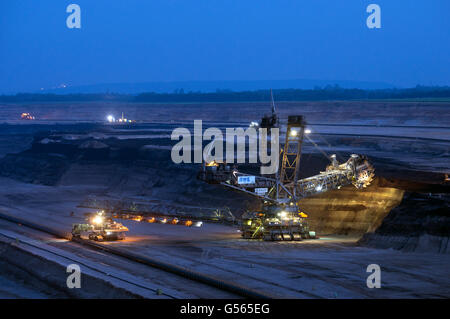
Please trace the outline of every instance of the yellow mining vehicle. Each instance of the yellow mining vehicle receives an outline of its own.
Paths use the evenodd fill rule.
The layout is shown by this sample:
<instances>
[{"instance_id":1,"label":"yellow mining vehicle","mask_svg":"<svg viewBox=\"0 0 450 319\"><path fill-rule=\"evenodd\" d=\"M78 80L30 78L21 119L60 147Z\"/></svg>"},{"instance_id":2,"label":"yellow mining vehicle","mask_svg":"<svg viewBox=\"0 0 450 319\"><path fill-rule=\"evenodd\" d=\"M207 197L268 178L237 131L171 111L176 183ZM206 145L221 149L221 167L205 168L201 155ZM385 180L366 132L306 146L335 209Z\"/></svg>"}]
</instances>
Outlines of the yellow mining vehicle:
<instances>
[{"instance_id":1,"label":"yellow mining vehicle","mask_svg":"<svg viewBox=\"0 0 450 319\"><path fill-rule=\"evenodd\" d=\"M74 224L72 230L72 237L80 238L83 233L86 233L90 240L101 241L108 241L121 240L125 239L125 234L128 230L128 228L119 223L115 222L111 217L106 216L103 211L99 211L93 214L87 214L86 219L89 222L85 224Z\"/></svg>"}]
</instances>

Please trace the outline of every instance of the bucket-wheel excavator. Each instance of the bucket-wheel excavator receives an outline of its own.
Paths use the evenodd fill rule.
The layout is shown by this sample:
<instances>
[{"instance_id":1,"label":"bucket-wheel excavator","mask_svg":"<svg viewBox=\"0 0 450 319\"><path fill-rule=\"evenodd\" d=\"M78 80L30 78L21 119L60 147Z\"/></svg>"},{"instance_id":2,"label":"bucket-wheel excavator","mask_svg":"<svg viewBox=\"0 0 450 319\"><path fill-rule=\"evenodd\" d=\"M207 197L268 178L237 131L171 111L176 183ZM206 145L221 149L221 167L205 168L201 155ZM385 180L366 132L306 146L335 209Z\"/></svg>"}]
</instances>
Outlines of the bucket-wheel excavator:
<instances>
[{"instance_id":1,"label":"bucket-wheel excavator","mask_svg":"<svg viewBox=\"0 0 450 319\"><path fill-rule=\"evenodd\" d=\"M204 162L198 175L199 179L212 184L218 184L259 197L262 201L262 211L244 213L241 218L241 229L243 237L249 239L280 240L300 240L306 238L316 238L315 232L309 230L307 220L307 214L300 209L301 199L310 196L334 189L339 189L346 185L352 184L358 189L368 186L374 177L374 169L365 156L353 154L345 163L339 163L333 154L330 159L331 162L324 171L317 175L299 180L299 172L302 143L305 135L306 123L303 116L288 116L285 143L281 152L281 161L279 170L273 177L257 176L244 173L224 162L220 163L214 161L209 163Z\"/></svg>"}]
</instances>

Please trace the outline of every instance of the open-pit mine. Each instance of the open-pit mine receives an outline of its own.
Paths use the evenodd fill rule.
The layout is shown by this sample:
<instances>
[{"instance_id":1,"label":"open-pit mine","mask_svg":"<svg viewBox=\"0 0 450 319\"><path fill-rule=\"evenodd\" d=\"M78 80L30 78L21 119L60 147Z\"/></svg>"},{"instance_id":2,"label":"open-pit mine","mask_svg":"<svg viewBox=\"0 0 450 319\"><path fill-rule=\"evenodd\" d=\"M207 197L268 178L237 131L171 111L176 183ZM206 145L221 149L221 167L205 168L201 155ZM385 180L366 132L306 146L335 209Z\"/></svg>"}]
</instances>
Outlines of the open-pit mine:
<instances>
[{"instance_id":1,"label":"open-pit mine","mask_svg":"<svg viewBox=\"0 0 450 319\"><path fill-rule=\"evenodd\" d=\"M450 133L449 103L427 102L353 102L280 102L269 117L277 121L259 121L268 108L266 103L155 104L115 102L0 104L0 228L0 297L165 298L234 298L238 297L277 298L450 298L450 217L449 213ZM203 129L277 127L280 133L280 166L277 174L261 175L259 164L222 162L174 163L170 154L175 144L170 134L179 126L194 132L194 120L203 120ZM66 287L66 266L78 263L84 275L84 290L71 290ZM367 282L369 265L380 266L382 289L372 288Z\"/></svg>"}]
</instances>

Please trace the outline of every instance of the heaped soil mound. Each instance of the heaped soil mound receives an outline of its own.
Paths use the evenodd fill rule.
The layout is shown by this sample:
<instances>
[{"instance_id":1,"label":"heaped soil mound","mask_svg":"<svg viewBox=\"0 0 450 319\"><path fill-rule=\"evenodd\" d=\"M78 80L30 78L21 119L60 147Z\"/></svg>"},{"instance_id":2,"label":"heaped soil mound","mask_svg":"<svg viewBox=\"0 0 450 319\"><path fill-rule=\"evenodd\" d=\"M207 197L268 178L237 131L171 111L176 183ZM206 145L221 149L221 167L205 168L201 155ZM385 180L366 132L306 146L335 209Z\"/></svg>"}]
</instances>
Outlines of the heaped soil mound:
<instances>
[{"instance_id":1,"label":"heaped soil mound","mask_svg":"<svg viewBox=\"0 0 450 319\"><path fill-rule=\"evenodd\" d=\"M392 248L410 251L420 251L431 252L450 253L450 247L449 243L450 233L450 194L431 194L407 193L399 206L393 209L385 218L380 226L372 233L368 233L359 241L363 245L381 248Z\"/></svg>"},{"instance_id":2,"label":"heaped soil mound","mask_svg":"<svg viewBox=\"0 0 450 319\"><path fill-rule=\"evenodd\" d=\"M29 183L48 185L55 185L66 171L71 164L63 154L47 154L43 153L39 154L24 152L19 154L7 154L0 162L0 175Z\"/></svg>"}]
</instances>

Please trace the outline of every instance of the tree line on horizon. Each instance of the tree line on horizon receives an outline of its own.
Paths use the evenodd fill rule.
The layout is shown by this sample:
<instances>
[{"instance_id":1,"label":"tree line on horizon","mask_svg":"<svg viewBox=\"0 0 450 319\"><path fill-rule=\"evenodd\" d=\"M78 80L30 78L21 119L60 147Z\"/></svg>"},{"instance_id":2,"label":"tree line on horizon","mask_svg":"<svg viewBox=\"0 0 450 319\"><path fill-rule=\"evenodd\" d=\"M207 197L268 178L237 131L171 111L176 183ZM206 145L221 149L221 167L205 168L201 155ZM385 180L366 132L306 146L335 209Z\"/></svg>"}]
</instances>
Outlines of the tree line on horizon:
<instances>
[{"instance_id":1,"label":"tree line on horizon","mask_svg":"<svg viewBox=\"0 0 450 319\"><path fill-rule=\"evenodd\" d=\"M20 93L13 95L0 95L0 102L53 102L76 101L115 101L134 102L171 103L210 102L251 102L270 101L270 90L239 91L223 90L217 89L216 92L186 92L182 89L178 89L171 93L164 93L148 92L135 95L130 94L108 93L89 93L67 94L39 93ZM335 86L317 87L313 89L281 89L273 90L274 97L276 101L309 101L332 100L366 100L389 99L403 99L450 98L450 86L417 86L413 88L397 89L352 89L342 88L336 85Z\"/></svg>"}]
</instances>

